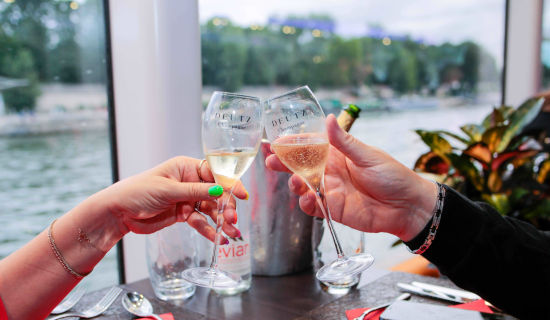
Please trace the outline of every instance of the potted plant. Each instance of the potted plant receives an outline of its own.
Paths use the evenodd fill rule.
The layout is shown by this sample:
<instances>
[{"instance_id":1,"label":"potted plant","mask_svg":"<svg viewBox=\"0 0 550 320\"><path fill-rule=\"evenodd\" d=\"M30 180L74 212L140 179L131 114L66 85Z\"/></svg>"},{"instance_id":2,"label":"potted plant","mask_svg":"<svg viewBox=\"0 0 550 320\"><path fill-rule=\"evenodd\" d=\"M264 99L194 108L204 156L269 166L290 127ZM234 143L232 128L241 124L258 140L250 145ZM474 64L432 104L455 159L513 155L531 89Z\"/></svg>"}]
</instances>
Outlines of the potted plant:
<instances>
[{"instance_id":1,"label":"potted plant","mask_svg":"<svg viewBox=\"0 0 550 320\"><path fill-rule=\"evenodd\" d=\"M430 176L437 181L450 185L470 199L477 201L484 201L490 204L503 215L512 216L532 223L540 229L550 229L550 188L550 157L543 147L544 133L524 133L524 128L539 114L545 98L531 98L517 108L503 106L496 108L479 124L466 124L460 128L462 132L457 134L443 130L432 131L416 130L416 132L431 150L420 156L415 164L415 171Z\"/></svg>"}]
</instances>

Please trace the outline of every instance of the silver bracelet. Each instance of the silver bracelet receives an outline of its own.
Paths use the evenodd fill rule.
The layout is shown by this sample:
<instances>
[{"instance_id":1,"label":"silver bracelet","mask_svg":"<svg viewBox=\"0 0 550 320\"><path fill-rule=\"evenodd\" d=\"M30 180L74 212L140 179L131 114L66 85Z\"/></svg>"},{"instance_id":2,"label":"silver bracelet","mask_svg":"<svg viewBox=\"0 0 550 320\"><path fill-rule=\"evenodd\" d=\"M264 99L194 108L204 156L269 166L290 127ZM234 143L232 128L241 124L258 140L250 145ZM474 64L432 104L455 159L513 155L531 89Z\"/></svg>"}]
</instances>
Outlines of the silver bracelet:
<instances>
[{"instance_id":1,"label":"silver bracelet","mask_svg":"<svg viewBox=\"0 0 550 320\"><path fill-rule=\"evenodd\" d=\"M432 223L429 230L429 233L424 242L418 249L414 250L408 250L415 254L421 254L425 252L430 246L435 238L440 222L443 209L444 202L446 190L439 182L435 182L438 188L438 196L436 202L435 207L433 211Z\"/></svg>"},{"instance_id":2,"label":"silver bracelet","mask_svg":"<svg viewBox=\"0 0 550 320\"><path fill-rule=\"evenodd\" d=\"M61 263L65 270L69 272L72 276L79 280L88 275L89 273L85 274L81 274L77 272L69 266L67 262L62 255L56 245L54 239L52 235L52 231L54 223L58 220L56 218L50 225L50 226L48 230L48 236L50 244L50 246L59 262Z\"/></svg>"}]
</instances>

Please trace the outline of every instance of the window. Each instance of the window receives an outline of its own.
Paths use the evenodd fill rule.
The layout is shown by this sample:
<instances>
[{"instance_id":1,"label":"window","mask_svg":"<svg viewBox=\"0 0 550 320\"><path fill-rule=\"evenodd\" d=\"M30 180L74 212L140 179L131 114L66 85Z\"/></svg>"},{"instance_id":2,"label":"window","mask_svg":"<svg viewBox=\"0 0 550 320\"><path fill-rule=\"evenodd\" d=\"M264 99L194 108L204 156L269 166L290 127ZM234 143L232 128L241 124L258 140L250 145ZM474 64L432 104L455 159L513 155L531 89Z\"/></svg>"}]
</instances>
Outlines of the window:
<instances>
[{"instance_id":1,"label":"window","mask_svg":"<svg viewBox=\"0 0 550 320\"><path fill-rule=\"evenodd\" d=\"M0 4L0 183L2 191L0 195L0 258L4 257L23 245L47 227L52 220L66 212L90 195L111 184L111 160L108 129L105 42L105 26L103 1L97 0L3 0ZM87 280L92 290L118 282L116 251L112 250Z\"/></svg>"},{"instance_id":2,"label":"window","mask_svg":"<svg viewBox=\"0 0 550 320\"><path fill-rule=\"evenodd\" d=\"M475 1L363 1L340 1L337 6L333 1L278 1L267 4L248 0L241 0L236 3L217 0L199 1L202 44L203 98L206 102L213 90L241 91L265 98L291 88L306 84L312 88L327 112L338 112L341 105L353 102L364 110L353 132L365 142L382 147L410 167L423 148L412 129L441 127L455 129L468 122L481 121L482 115L500 103L504 40L504 16L505 4L503 0L484 1L482 5Z\"/></svg>"},{"instance_id":3,"label":"window","mask_svg":"<svg viewBox=\"0 0 550 320\"><path fill-rule=\"evenodd\" d=\"M505 0L470 1L403 0L341 1L317 0L300 1L288 0L265 2L246 0L231 1L215 0L204 0L199 2L202 59L203 103L207 102L213 90L237 91L266 98L302 85L310 85L326 112L338 113L341 106L350 103L357 104L363 111L351 130L353 134L365 143L382 148L407 166L413 167L415 160L427 149L413 129L445 129L458 133L460 126L469 123L480 123L492 106L501 104L501 77L504 52ZM393 258L386 259L389 240L382 235L368 235L367 248L377 256L377 266L384 267L397 261Z\"/></svg>"}]
</instances>

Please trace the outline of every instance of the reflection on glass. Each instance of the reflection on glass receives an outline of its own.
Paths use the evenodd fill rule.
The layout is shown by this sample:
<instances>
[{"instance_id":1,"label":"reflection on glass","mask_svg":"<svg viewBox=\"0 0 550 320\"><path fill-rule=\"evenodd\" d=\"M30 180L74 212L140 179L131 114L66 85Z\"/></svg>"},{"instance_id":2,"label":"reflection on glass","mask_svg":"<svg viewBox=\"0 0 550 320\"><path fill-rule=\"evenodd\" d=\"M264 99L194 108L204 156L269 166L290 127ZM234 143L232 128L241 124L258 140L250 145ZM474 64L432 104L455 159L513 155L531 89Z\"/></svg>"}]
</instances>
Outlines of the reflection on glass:
<instances>
[{"instance_id":1,"label":"reflection on glass","mask_svg":"<svg viewBox=\"0 0 550 320\"><path fill-rule=\"evenodd\" d=\"M0 177L0 187L0 222L4 227L0 237L0 259L17 249L47 227L49 223L95 192L109 185L112 181L107 123L107 105L105 49L105 30L102 0L73 1L57 1L25 0L25 1L0 1ZM88 278L90 289L105 287L118 282L115 253L113 249Z\"/></svg>"}]
</instances>

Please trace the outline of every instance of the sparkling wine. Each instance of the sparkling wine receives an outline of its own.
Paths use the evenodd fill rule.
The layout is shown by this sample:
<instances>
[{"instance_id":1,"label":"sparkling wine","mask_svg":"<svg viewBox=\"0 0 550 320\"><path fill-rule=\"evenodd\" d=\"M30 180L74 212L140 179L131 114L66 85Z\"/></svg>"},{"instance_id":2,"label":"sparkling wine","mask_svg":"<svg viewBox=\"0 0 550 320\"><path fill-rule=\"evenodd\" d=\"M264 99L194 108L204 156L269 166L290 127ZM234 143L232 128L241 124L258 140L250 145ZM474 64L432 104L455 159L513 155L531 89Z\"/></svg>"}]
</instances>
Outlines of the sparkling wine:
<instances>
[{"instance_id":1,"label":"sparkling wine","mask_svg":"<svg viewBox=\"0 0 550 320\"><path fill-rule=\"evenodd\" d=\"M292 171L300 176L308 182L313 189L318 189L322 181L329 150L329 144L326 139L315 137L298 137L287 136L277 139L272 145L273 150L284 164Z\"/></svg>"},{"instance_id":2,"label":"sparkling wine","mask_svg":"<svg viewBox=\"0 0 550 320\"><path fill-rule=\"evenodd\" d=\"M257 152L257 150L253 148L247 148L243 149L237 149L229 151L216 151L207 153L206 158L214 176L216 182L226 189L231 189L251 164Z\"/></svg>"}]
</instances>

